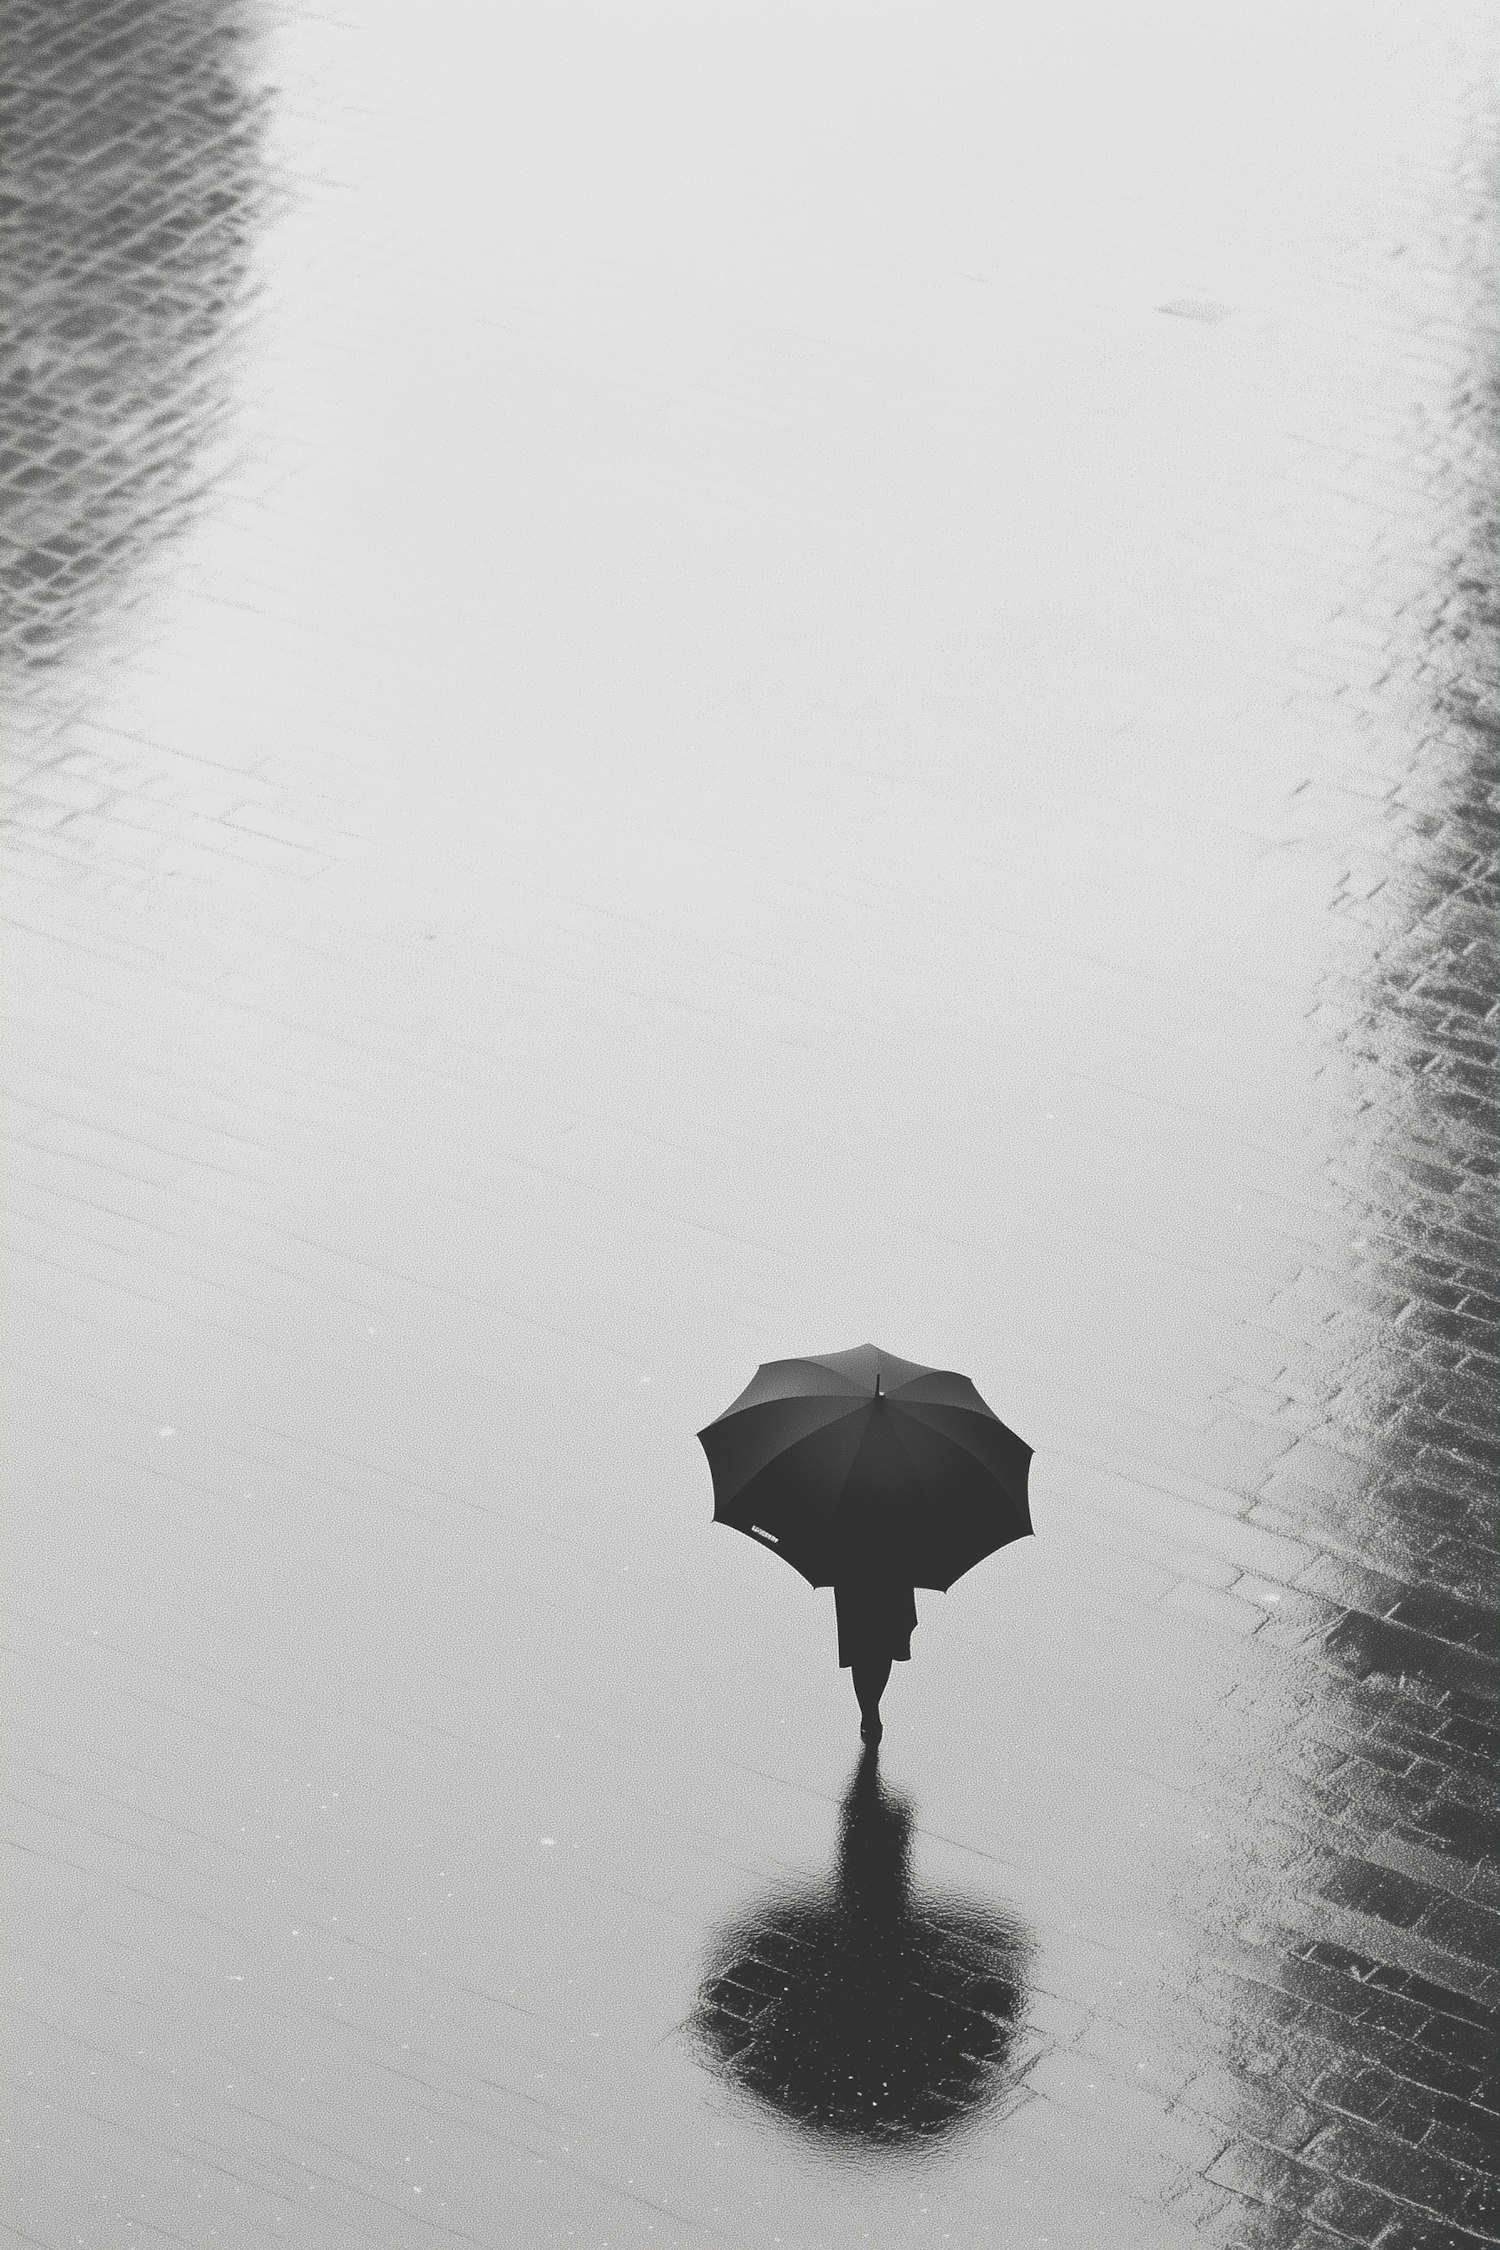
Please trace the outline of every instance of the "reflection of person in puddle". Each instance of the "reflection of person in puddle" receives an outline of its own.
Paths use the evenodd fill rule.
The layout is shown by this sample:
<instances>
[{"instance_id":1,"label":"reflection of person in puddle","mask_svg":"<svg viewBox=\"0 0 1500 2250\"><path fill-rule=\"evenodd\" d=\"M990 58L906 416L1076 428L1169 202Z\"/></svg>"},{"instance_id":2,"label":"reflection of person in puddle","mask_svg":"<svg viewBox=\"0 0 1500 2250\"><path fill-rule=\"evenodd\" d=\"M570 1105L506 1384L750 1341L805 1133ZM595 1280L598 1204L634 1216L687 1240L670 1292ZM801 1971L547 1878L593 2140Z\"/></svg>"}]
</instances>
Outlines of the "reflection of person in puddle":
<instances>
[{"instance_id":1,"label":"reflection of person in puddle","mask_svg":"<svg viewBox=\"0 0 1500 2250\"><path fill-rule=\"evenodd\" d=\"M909 1661L911 1634L918 1622L913 1586L888 1574L840 1577L834 1584L840 1668L849 1668L861 1713L861 1737L868 1743L879 1743L883 1732L879 1707L894 1661Z\"/></svg>"},{"instance_id":2,"label":"reflection of person in puddle","mask_svg":"<svg viewBox=\"0 0 1500 2250\"><path fill-rule=\"evenodd\" d=\"M867 1749L843 1802L833 1879L778 1887L719 1935L691 2022L703 2060L738 2088L808 2132L861 2146L908 2147L946 2135L1001 2096L1013 2080L1013 2049L1023 2008L1027 1941L1016 1923L977 1900L921 1890L912 1867L913 1807L881 1783L874 1749Z\"/></svg>"}]
</instances>

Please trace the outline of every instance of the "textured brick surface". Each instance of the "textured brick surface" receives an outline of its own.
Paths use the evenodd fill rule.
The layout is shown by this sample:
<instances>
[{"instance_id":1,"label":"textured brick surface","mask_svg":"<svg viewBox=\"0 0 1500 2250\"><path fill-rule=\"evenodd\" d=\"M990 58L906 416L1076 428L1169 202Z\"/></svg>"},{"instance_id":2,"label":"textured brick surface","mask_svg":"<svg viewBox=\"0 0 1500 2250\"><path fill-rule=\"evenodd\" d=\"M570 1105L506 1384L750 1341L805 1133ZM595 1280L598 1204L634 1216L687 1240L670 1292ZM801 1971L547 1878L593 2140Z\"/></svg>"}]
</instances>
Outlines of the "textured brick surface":
<instances>
[{"instance_id":1,"label":"textured brick surface","mask_svg":"<svg viewBox=\"0 0 1500 2250\"><path fill-rule=\"evenodd\" d=\"M1158 4L1117 25L1053 8L868 17L454 11L440 36L376 5L258 17L226 4L8 11L4 494L8 1469L17 1525L11 1610L10 2237L19 2242L666 2244L1358 2245L1403 2250L1500 2240L1500 1388L1500 947L1494 23L1469 5L1224 21ZM693 1433L766 1355L863 1338L966 1370L1035 1446L1036 1541L922 1605L881 1753L910 1882L856 1927L841 1818L855 1745L828 1616L773 1560L713 1534ZM849 2101L803 2071L809 1993L864 2023Z\"/></svg>"},{"instance_id":2,"label":"textured brick surface","mask_svg":"<svg viewBox=\"0 0 1500 2250\"><path fill-rule=\"evenodd\" d=\"M252 239L267 200L263 151L266 92L256 83L249 11L235 0L207 6L148 0L93 6L86 0L16 0L0 28L0 127L7 153L0 235L7 284L0 348L0 637L0 659L45 661L126 590L154 546L183 522L215 468L229 383L224 358L245 293ZM32 792L41 802L65 802L69 777L55 774Z\"/></svg>"}]
</instances>

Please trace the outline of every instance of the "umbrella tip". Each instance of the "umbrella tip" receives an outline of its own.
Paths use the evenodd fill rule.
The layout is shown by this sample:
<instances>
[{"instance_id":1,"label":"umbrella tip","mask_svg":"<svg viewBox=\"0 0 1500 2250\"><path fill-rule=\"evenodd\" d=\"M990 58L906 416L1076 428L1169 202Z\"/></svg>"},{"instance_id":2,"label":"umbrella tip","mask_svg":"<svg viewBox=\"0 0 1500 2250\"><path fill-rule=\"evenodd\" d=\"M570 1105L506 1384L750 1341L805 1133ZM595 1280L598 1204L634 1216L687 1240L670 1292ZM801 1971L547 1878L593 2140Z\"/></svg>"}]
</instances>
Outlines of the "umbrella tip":
<instances>
[{"instance_id":1,"label":"umbrella tip","mask_svg":"<svg viewBox=\"0 0 1500 2250\"><path fill-rule=\"evenodd\" d=\"M881 1387L881 1373L877 1366L875 1382L875 1396L878 1400L882 1396Z\"/></svg>"}]
</instances>

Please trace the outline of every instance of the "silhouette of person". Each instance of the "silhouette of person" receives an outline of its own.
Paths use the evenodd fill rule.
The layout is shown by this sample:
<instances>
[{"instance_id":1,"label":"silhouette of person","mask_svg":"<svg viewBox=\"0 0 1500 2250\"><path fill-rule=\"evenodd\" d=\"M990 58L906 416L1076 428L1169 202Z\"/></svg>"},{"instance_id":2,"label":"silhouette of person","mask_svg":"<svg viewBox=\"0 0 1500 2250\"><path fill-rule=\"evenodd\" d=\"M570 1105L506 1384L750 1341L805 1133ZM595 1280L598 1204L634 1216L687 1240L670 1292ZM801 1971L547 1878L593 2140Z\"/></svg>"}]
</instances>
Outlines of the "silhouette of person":
<instances>
[{"instance_id":1,"label":"silhouette of person","mask_svg":"<svg viewBox=\"0 0 1500 2250\"><path fill-rule=\"evenodd\" d=\"M976 1898L925 1890L913 1875L913 1805L881 1782L875 1749L866 1748L842 1804L836 1863L830 1875L807 1883L779 1883L716 1938L687 2028L704 2063L732 2085L813 2136L852 2148L912 2149L945 2137L994 2107L1014 2088L1029 2057L1020 2042L1031 1941L1015 1918Z\"/></svg>"},{"instance_id":2,"label":"silhouette of person","mask_svg":"<svg viewBox=\"0 0 1500 2250\"><path fill-rule=\"evenodd\" d=\"M879 1743L883 1732L879 1706L894 1661L909 1661L911 1634L918 1622L913 1585L887 1571L873 1570L866 1573L839 1577L834 1584L840 1667L849 1669L861 1714L861 1737L867 1744Z\"/></svg>"}]
</instances>

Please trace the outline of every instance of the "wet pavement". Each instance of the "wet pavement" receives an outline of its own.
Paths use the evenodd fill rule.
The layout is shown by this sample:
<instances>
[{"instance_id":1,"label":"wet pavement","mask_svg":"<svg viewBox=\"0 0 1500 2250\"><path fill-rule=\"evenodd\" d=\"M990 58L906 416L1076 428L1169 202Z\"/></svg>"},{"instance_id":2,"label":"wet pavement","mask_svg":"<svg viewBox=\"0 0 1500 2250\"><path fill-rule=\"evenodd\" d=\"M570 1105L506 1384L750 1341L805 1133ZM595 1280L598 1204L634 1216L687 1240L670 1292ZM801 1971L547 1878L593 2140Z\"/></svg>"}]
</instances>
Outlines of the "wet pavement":
<instances>
[{"instance_id":1,"label":"wet pavement","mask_svg":"<svg viewBox=\"0 0 1500 2250\"><path fill-rule=\"evenodd\" d=\"M8 2239L20 2243L776 2245L1451 2245L1500 2240L1500 1640L1496 1031L1500 753L1494 23L1480 7L1136 11L742 12L453 9L429 52L380 0L327 13L65 3L9 11L20 124L4 221L28 247L5 351L8 1689ZM718 1529L696 1432L768 1357L865 1341L965 1373L1033 1446L1035 1537L932 1596L865 1767L827 1595Z\"/></svg>"}]
</instances>

